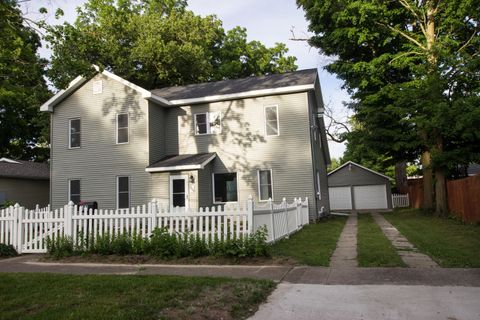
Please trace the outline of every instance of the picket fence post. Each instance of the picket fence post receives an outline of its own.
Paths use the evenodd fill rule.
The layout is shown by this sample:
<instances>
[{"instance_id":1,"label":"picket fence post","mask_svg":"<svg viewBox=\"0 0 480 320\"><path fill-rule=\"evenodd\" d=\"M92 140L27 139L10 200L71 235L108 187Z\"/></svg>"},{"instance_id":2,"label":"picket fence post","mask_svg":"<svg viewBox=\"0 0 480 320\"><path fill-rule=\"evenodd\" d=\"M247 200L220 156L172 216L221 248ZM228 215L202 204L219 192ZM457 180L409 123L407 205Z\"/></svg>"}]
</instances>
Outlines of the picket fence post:
<instances>
[{"instance_id":1,"label":"picket fence post","mask_svg":"<svg viewBox=\"0 0 480 320\"><path fill-rule=\"evenodd\" d=\"M309 224L310 223L309 216L309 204L308 197L305 198L306 205L306 209L307 215L306 224ZM303 208L303 203L302 205L302 210Z\"/></svg>"},{"instance_id":2,"label":"picket fence post","mask_svg":"<svg viewBox=\"0 0 480 320\"><path fill-rule=\"evenodd\" d=\"M153 231L157 226L157 216L158 208L157 201L155 198L150 204L149 209L150 207L151 213L150 211L151 217L151 226L150 235Z\"/></svg>"},{"instance_id":3,"label":"picket fence post","mask_svg":"<svg viewBox=\"0 0 480 320\"><path fill-rule=\"evenodd\" d=\"M253 227L253 199L252 195L249 195L248 197L246 209L247 209L248 225L248 229L247 227L248 233L249 235L253 233L254 232Z\"/></svg>"},{"instance_id":4,"label":"picket fence post","mask_svg":"<svg viewBox=\"0 0 480 320\"><path fill-rule=\"evenodd\" d=\"M269 198L268 203L269 201L269 207L271 219L272 237L272 241L274 242L276 241L275 230L275 222L273 208L273 203L272 198Z\"/></svg>"},{"instance_id":5,"label":"picket fence post","mask_svg":"<svg viewBox=\"0 0 480 320\"><path fill-rule=\"evenodd\" d=\"M300 201L296 198L294 198L294 202L296 206L295 223L296 221L295 228L296 226L295 230L297 230L299 227L299 222L298 205L298 201Z\"/></svg>"},{"instance_id":6,"label":"picket fence post","mask_svg":"<svg viewBox=\"0 0 480 320\"><path fill-rule=\"evenodd\" d=\"M69 202L66 207L66 210L64 210L64 236L72 237L72 218L74 210L74 205L73 201L69 201Z\"/></svg>"},{"instance_id":7,"label":"picket fence post","mask_svg":"<svg viewBox=\"0 0 480 320\"><path fill-rule=\"evenodd\" d=\"M21 206L17 203L16 203L13 208L13 239L14 243L13 244L18 254L22 254L23 244L23 232L22 234L23 228L22 226L23 222L23 217L24 207L19 207Z\"/></svg>"}]
</instances>

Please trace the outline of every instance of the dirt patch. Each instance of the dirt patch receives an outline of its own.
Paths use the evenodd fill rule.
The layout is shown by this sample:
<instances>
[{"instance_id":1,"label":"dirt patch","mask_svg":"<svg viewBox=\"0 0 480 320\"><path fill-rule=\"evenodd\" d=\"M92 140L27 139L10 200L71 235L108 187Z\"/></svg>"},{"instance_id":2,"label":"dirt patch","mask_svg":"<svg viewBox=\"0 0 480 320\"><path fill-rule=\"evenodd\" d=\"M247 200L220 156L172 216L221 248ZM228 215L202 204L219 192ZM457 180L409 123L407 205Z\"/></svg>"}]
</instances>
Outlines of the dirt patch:
<instances>
[{"instance_id":1,"label":"dirt patch","mask_svg":"<svg viewBox=\"0 0 480 320\"><path fill-rule=\"evenodd\" d=\"M127 264L171 264L200 265L297 265L296 261L290 258L278 257L273 257L269 258L265 257L238 258L236 259L232 258L216 257L211 256L195 258L188 258L170 259L166 260L148 256L140 255L127 255L123 256L117 255L100 255L93 254L89 255L83 255L67 257L58 259L54 257L46 256L42 257L39 261L48 262L77 263L104 263Z\"/></svg>"}]
</instances>

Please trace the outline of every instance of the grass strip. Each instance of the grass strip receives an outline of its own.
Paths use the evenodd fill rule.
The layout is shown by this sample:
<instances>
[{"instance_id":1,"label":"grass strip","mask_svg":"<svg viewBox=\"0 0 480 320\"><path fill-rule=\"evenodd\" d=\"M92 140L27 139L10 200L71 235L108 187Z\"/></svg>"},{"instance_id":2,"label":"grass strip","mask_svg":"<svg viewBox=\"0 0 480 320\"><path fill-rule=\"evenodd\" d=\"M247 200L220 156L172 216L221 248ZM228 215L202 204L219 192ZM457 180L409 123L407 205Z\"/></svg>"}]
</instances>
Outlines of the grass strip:
<instances>
[{"instance_id":1,"label":"grass strip","mask_svg":"<svg viewBox=\"0 0 480 320\"><path fill-rule=\"evenodd\" d=\"M276 286L272 281L261 280L191 277L144 275L139 276L35 274L22 273L24 274L0 274L0 319L201 319L243 319L253 314Z\"/></svg>"},{"instance_id":2,"label":"grass strip","mask_svg":"<svg viewBox=\"0 0 480 320\"><path fill-rule=\"evenodd\" d=\"M392 224L413 244L422 252L428 255L443 267L480 267L480 225L468 225L455 219L449 218L439 218L423 212L419 209L409 209L396 210L392 213L384 214L384 217Z\"/></svg>"},{"instance_id":3,"label":"grass strip","mask_svg":"<svg viewBox=\"0 0 480 320\"><path fill-rule=\"evenodd\" d=\"M313 224L307 225L300 231L294 234L288 239L283 239L276 243L272 247L272 255L279 257L288 257L300 264L315 266L328 266L330 258L336 247L337 242L347 219L346 217L332 217Z\"/></svg>"},{"instance_id":4,"label":"grass strip","mask_svg":"<svg viewBox=\"0 0 480 320\"><path fill-rule=\"evenodd\" d=\"M358 215L358 232L357 237L358 263L360 267L405 267L406 265L397 253L397 251L383 233L381 229L371 216L371 214L362 214L364 213Z\"/></svg>"}]
</instances>

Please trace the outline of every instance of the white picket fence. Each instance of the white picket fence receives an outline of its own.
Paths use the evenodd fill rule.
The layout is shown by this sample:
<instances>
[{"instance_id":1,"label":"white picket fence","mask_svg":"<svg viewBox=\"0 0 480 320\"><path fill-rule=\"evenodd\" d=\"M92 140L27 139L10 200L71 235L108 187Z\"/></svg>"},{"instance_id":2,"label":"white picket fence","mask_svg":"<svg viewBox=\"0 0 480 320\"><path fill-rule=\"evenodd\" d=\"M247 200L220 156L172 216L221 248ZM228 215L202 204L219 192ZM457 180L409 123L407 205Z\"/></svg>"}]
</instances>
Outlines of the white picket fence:
<instances>
[{"instance_id":1,"label":"white picket fence","mask_svg":"<svg viewBox=\"0 0 480 320\"><path fill-rule=\"evenodd\" d=\"M392 194L392 203L394 208L403 207L408 207L410 206L409 201L409 195L407 194Z\"/></svg>"},{"instance_id":2,"label":"white picket fence","mask_svg":"<svg viewBox=\"0 0 480 320\"><path fill-rule=\"evenodd\" d=\"M281 204L274 204L270 200L267 204L269 208L256 206L251 198L243 204L232 204L196 210L177 208L171 210L162 206L155 202L151 202L146 205L126 209L106 210L102 209L94 210L76 206L71 202L60 209L52 210L48 207L29 210L18 205L0 210L0 243L10 244L14 246L19 253L37 253L46 252L47 238L54 239L61 236L69 236L76 244L89 236L89 241L104 235L117 235L126 233L146 237L150 236L155 228L167 228L170 234L174 233L198 235L207 242L216 239L223 240L229 237L240 237L248 235L265 225L268 231L268 237L267 242L272 242L289 235L308 223L308 200L295 199L293 203L289 204L284 200Z\"/></svg>"}]
</instances>

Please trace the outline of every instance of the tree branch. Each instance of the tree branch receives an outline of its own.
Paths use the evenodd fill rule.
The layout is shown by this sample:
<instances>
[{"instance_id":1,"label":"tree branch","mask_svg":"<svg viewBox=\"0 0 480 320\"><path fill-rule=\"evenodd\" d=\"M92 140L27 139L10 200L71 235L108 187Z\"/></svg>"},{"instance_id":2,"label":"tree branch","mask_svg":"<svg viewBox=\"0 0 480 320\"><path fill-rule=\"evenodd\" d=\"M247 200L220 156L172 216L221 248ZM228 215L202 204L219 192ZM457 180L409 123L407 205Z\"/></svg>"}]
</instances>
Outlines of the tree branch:
<instances>
[{"instance_id":1,"label":"tree branch","mask_svg":"<svg viewBox=\"0 0 480 320\"><path fill-rule=\"evenodd\" d=\"M422 49L426 51L428 49L417 40L410 36L408 34L401 30L399 30L389 25L383 23L375 22L378 24L382 26L386 27L395 32L400 34L407 39L415 44Z\"/></svg>"},{"instance_id":2,"label":"tree branch","mask_svg":"<svg viewBox=\"0 0 480 320\"><path fill-rule=\"evenodd\" d=\"M326 129L326 133L330 140L339 143L345 142L346 138L345 134L350 133L350 129L347 124L348 120L344 122L334 117L333 113L333 109L329 106L330 104L329 102L325 107L324 116L329 120Z\"/></svg>"}]
</instances>

